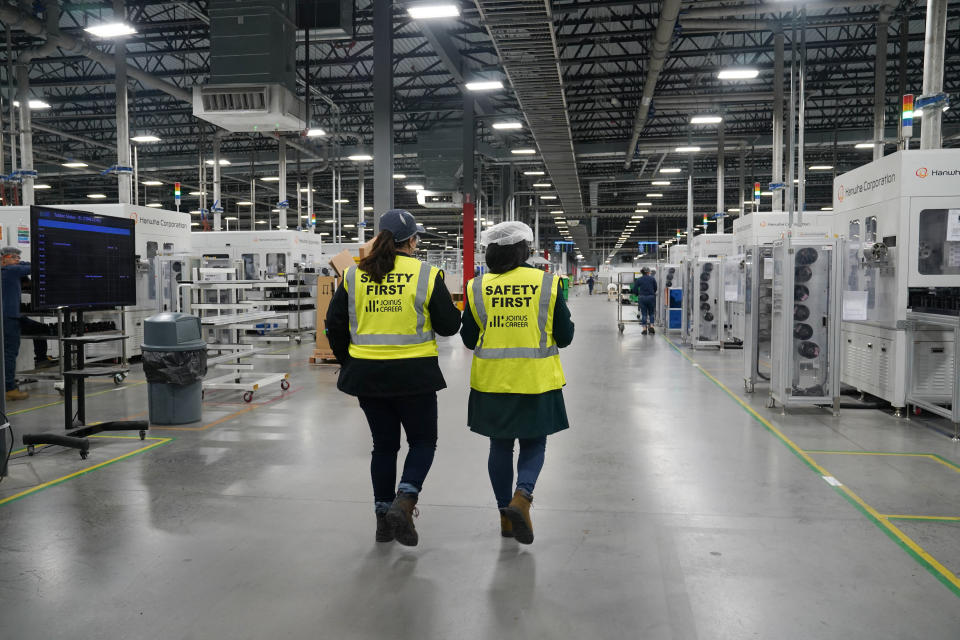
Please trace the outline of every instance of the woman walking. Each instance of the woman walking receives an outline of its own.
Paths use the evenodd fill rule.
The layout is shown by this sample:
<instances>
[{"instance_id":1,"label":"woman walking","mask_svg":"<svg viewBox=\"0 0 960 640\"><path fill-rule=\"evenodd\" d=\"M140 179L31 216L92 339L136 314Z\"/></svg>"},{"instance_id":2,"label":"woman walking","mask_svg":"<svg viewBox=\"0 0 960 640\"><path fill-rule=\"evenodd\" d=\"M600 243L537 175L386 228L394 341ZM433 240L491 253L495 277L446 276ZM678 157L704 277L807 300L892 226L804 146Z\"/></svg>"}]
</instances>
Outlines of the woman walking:
<instances>
[{"instance_id":1,"label":"woman walking","mask_svg":"<svg viewBox=\"0 0 960 640\"><path fill-rule=\"evenodd\" d=\"M641 268L641 276L635 280L633 287L633 293L637 294L638 304L638 312L637 316L641 323L642 329L642 335L652 334L656 333L654 328L657 288L657 283L649 268L645 266Z\"/></svg>"},{"instance_id":2,"label":"woman walking","mask_svg":"<svg viewBox=\"0 0 960 640\"><path fill-rule=\"evenodd\" d=\"M460 315L444 283L443 272L412 257L423 229L408 211L390 210L380 218L380 230L369 255L347 271L326 315L326 329L331 348L341 365L337 388L356 397L367 418L373 439L371 470L375 504L377 542L397 541L405 546L417 546L418 535L413 522L418 497L433 461L437 439L437 391L447 387L439 366L435 334L452 337L460 328ZM397 456L403 427L409 447L398 486L396 482Z\"/></svg>"},{"instance_id":3,"label":"woman walking","mask_svg":"<svg viewBox=\"0 0 960 640\"><path fill-rule=\"evenodd\" d=\"M468 426L475 432L490 438L488 473L500 513L501 534L524 544L532 544L534 536L530 512L534 489L544 462L547 436L569 427L562 391L565 381L558 350L572 343L574 328L569 311L562 297L558 277L526 265L534 232L526 225L518 222L503 222L482 233L482 244L486 245L487 273L469 282L461 336L465 345L474 351L468 412ZM519 440L516 487L513 486L513 450Z\"/></svg>"}]
</instances>

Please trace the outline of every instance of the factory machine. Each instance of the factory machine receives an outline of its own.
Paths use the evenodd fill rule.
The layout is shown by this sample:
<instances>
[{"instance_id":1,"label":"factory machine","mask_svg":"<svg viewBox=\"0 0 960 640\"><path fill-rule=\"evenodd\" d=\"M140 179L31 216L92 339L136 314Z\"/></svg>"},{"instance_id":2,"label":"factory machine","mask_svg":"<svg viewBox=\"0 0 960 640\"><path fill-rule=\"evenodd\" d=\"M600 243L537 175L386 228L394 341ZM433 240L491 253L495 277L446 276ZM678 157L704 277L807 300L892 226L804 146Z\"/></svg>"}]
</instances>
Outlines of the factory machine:
<instances>
[{"instance_id":1,"label":"factory machine","mask_svg":"<svg viewBox=\"0 0 960 640\"><path fill-rule=\"evenodd\" d=\"M937 404L950 404L956 383L953 332L931 329L908 332L908 311L949 317L960 315L960 149L900 151L835 178L834 185L835 231L847 238L843 267L842 382L890 402L899 411L909 403L910 390Z\"/></svg>"},{"instance_id":2,"label":"factory machine","mask_svg":"<svg viewBox=\"0 0 960 640\"><path fill-rule=\"evenodd\" d=\"M735 254L736 247L733 234L704 234L693 238L688 256L683 265L684 289L683 314L684 340L694 348L709 347L723 348L728 341L729 327L726 321L727 309L727 287L725 281L724 259Z\"/></svg>"},{"instance_id":3,"label":"factory machine","mask_svg":"<svg viewBox=\"0 0 960 640\"><path fill-rule=\"evenodd\" d=\"M127 342L127 355L140 355L140 348L143 341L143 321L157 311L157 295L154 257L192 251L192 241L190 214L135 205L121 204L81 204L50 205L58 208L78 210L100 215L135 219L135 248L138 261L137 270L137 306L125 308L125 326L130 337ZM8 244L19 247L22 251L21 260L30 261L30 210L28 206L0 207L0 234L4 246ZM18 362L18 371L32 368L30 360L32 349L22 348L20 354L22 362ZM87 314L88 321L96 321L99 315L95 312Z\"/></svg>"},{"instance_id":4,"label":"factory machine","mask_svg":"<svg viewBox=\"0 0 960 640\"><path fill-rule=\"evenodd\" d=\"M743 342L744 356L744 385L747 392L752 393L757 383L768 382L770 378L771 354L771 334L773 271L773 243L783 237L789 225L788 214L781 212L768 212L745 215L734 220L734 236L742 258L736 267L739 284L737 299L729 304L733 319L731 324ZM802 222L791 227L794 238L831 238L832 215L815 213L803 215Z\"/></svg>"},{"instance_id":5,"label":"factory machine","mask_svg":"<svg viewBox=\"0 0 960 640\"><path fill-rule=\"evenodd\" d=\"M839 320L843 240L833 238L798 238L788 231L773 246L773 273L771 303L771 367L769 408L779 403L783 408L801 405L832 406L835 415L839 412L840 386L839 356L840 352Z\"/></svg>"}]
</instances>

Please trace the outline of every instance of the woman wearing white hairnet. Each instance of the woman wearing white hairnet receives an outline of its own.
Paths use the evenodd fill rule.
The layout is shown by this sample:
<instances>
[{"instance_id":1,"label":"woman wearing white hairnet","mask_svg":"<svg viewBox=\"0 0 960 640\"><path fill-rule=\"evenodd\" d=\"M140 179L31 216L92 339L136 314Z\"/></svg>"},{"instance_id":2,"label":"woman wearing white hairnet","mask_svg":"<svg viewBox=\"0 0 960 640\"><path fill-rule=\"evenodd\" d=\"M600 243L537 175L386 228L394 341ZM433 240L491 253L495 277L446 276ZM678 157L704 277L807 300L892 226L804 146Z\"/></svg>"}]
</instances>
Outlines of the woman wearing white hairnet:
<instances>
[{"instance_id":1,"label":"woman wearing white hairnet","mask_svg":"<svg viewBox=\"0 0 960 640\"><path fill-rule=\"evenodd\" d=\"M530 510L535 486L544 462L547 436L569 427L562 391L565 381L558 350L573 342L574 325L560 291L558 277L526 265L534 233L527 225L517 222L503 222L484 232L480 242L486 246L486 273L467 284L467 300L462 319L461 336L465 345L474 351L471 373L471 390L468 408L468 424L472 431L490 438L488 471L500 513L501 534L529 545L534 539ZM515 491L513 483L513 453L515 440L520 440Z\"/></svg>"}]
</instances>

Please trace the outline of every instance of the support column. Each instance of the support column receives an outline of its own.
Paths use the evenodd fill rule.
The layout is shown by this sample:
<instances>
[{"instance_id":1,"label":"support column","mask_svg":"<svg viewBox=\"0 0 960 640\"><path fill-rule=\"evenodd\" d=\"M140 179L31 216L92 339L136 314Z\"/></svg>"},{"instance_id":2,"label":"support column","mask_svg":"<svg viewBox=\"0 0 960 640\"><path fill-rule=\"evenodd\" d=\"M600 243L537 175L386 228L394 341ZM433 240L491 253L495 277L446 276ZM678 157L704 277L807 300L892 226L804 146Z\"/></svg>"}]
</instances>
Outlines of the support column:
<instances>
[{"instance_id":1,"label":"support column","mask_svg":"<svg viewBox=\"0 0 960 640\"><path fill-rule=\"evenodd\" d=\"M475 199L476 193L474 160L475 156L475 97L470 94L464 94L463 123L463 165L462 170L463 198L463 219L462 223L463 243L463 293L466 300L466 283L474 277L475 239Z\"/></svg>"},{"instance_id":2,"label":"support column","mask_svg":"<svg viewBox=\"0 0 960 640\"><path fill-rule=\"evenodd\" d=\"M9 135L10 145L10 171L11 173L17 169L16 115L13 98L16 94L14 86L14 74L11 32L10 26L6 25L5 29L7 58L6 64L8 87L8 102L10 133Z\"/></svg>"},{"instance_id":3,"label":"support column","mask_svg":"<svg viewBox=\"0 0 960 640\"><path fill-rule=\"evenodd\" d=\"M120 168L117 172L118 182L118 203L123 204L131 204L132 174L126 170L132 165L130 145L126 48L122 39L117 39L115 43L114 54L116 73L115 77L117 140L117 163ZM121 22L126 22L125 0L113 0L113 9L115 19Z\"/></svg>"},{"instance_id":4,"label":"support column","mask_svg":"<svg viewBox=\"0 0 960 640\"><path fill-rule=\"evenodd\" d=\"M374 3L373 14L374 44L374 87L374 206L378 209L373 216L373 233L375 237L379 232L379 216L394 207L393 157L394 153L393 110L393 0L379 0Z\"/></svg>"},{"instance_id":5,"label":"support column","mask_svg":"<svg viewBox=\"0 0 960 640\"><path fill-rule=\"evenodd\" d=\"M884 153L886 89L887 71L889 10L885 5L880 11L878 22L876 26L876 60L875 89L873 151L873 159L877 160L883 157Z\"/></svg>"},{"instance_id":6,"label":"support column","mask_svg":"<svg viewBox=\"0 0 960 640\"><path fill-rule=\"evenodd\" d=\"M788 216L788 224L792 227L794 222L795 200L795 188L794 183L796 154L795 153L796 113L796 12L794 8L792 21L793 27L791 41L790 90L790 101L786 148L789 154L787 165L786 194L785 204Z\"/></svg>"},{"instance_id":7,"label":"support column","mask_svg":"<svg viewBox=\"0 0 960 640\"><path fill-rule=\"evenodd\" d=\"M215 132L213 136L213 189L211 210L213 221L213 230L218 231L222 230L222 211L223 209L221 201L221 168L220 164L221 156L221 140L218 134L220 132Z\"/></svg>"},{"instance_id":8,"label":"support column","mask_svg":"<svg viewBox=\"0 0 960 640\"><path fill-rule=\"evenodd\" d=\"M358 193L357 200L358 222L357 226L359 241L361 244L366 242L364 214L365 198L365 168L363 163L358 163Z\"/></svg>"},{"instance_id":9,"label":"support column","mask_svg":"<svg viewBox=\"0 0 960 640\"><path fill-rule=\"evenodd\" d=\"M778 29L774 36L775 44L774 98L773 111L772 150L772 162L773 166L771 179L772 183L783 183L784 133L784 93L783 89L784 67L784 35L782 29ZM783 211L783 192L778 190L773 192L771 211Z\"/></svg>"},{"instance_id":10,"label":"support column","mask_svg":"<svg viewBox=\"0 0 960 640\"><path fill-rule=\"evenodd\" d=\"M285 139L281 137L278 141L279 143L279 157L278 161L279 171L279 180L278 185L279 191L278 198L279 220L279 230L288 230L287 219L287 210L288 206L287 199L287 151Z\"/></svg>"},{"instance_id":11,"label":"support column","mask_svg":"<svg viewBox=\"0 0 960 640\"><path fill-rule=\"evenodd\" d=\"M251 203L250 210L250 231L255 230L256 226L256 194L255 171L255 150L252 149L250 159L250 195L249 199Z\"/></svg>"},{"instance_id":12,"label":"support column","mask_svg":"<svg viewBox=\"0 0 960 640\"><path fill-rule=\"evenodd\" d=\"M717 134L718 138L717 173L717 204L716 233L722 235L724 228L724 220L726 212L725 203L725 172L724 125L722 120L718 125L718 129Z\"/></svg>"},{"instance_id":13,"label":"support column","mask_svg":"<svg viewBox=\"0 0 960 640\"><path fill-rule=\"evenodd\" d=\"M25 65L16 66L17 83L17 99L20 105L19 110L20 147L21 155L19 169L24 172L22 184L22 196L21 203L26 206L35 204L34 195L34 178L32 174L34 169L33 160L31 111L29 107L29 68Z\"/></svg>"},{"instance_id":14,"label":"support column","mask_svg":"<svg viewBox=\"0 0 960 640\"><path fill-rule=\"evenodd\" d=\"M944 64L948 0L927 0L926 30L924 50L923 96L932 96L943 92ZM938 105L933 105L924 109L921 124L921 149L937 149L942 147L942 108Z\"/></svg>"},{"instance_id":15,"label":"support column","mask_svg":"<svg viewBox=\"0 0 960 640\"><path fill-rule=\"evenodd\" d=\"M800 58L798 66L798 95L797 162L798 176L797 203L797 225L801 225L806 203L806 185L805 178L806 174L805 155L805 80L807 51L806 40L806 8L801 10L801 35Z\"/></svg>"}]
</instances>

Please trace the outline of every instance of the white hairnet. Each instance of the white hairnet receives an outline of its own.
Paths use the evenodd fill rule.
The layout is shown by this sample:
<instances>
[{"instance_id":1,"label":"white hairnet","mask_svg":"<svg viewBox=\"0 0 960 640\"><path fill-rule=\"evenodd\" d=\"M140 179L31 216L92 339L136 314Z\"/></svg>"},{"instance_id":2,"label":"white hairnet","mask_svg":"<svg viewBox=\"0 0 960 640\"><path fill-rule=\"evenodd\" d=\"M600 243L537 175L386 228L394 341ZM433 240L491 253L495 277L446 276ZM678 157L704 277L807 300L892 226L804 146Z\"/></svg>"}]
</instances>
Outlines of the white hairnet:
<instances>
[{"instance_id":1,"label":"white hairnet","mask_svg":"<svg viewBox=\"0 0 960 640\"><path fill-rule=\"evenodd\" d=\"M506 221L493 226L481 232L481 246L488 246L493 244L502 245L509 245L516 244L522 241L533 242L534 238L532 229L527 225L521 222L515 221Z\"/></svg>"}]
</instances>

